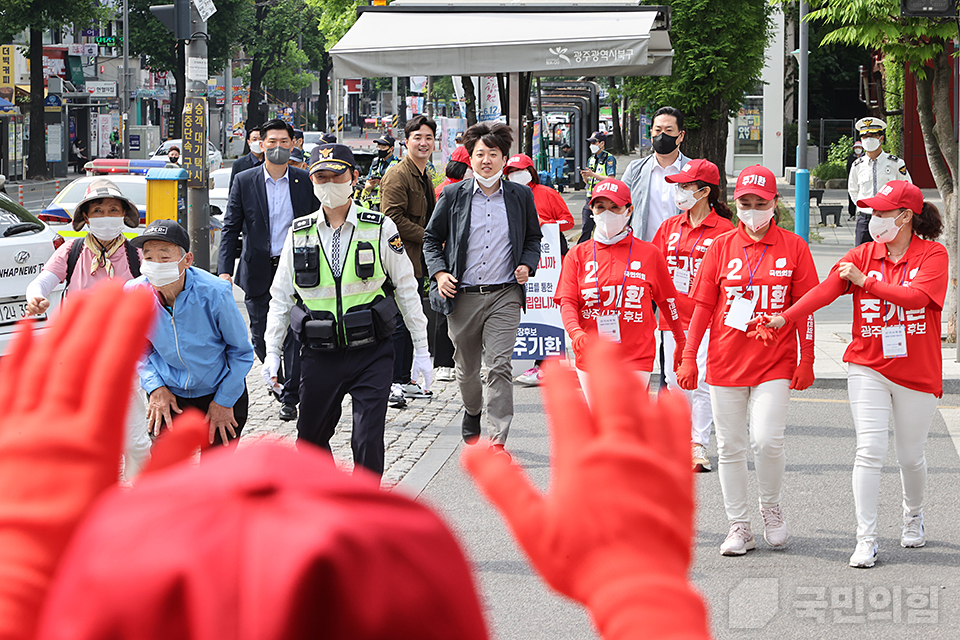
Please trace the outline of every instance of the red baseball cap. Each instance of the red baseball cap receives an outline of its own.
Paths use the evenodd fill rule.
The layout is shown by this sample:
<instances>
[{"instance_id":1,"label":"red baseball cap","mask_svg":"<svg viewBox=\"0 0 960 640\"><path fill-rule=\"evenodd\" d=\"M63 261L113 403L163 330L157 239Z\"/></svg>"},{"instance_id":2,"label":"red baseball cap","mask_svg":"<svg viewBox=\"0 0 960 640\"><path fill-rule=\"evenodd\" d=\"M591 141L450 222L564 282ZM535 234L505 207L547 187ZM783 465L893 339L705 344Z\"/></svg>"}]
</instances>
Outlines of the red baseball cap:
<instances>
[{"instance_id":1,"label":"red baseball cap","mask_svg":"<svg viewBox=\"0 0 960 640\"><path fill-rule=\"evenodd\" d=\"M735 189L734 197L735 199L747 194L752 194L760 197L766 200L772 200L778 195L776 179L772 172L760 164L747 167L739 173Z\"/></svg>"},{"instance_id":2,"label":"red baseball cap","mask_svg":"<svg viewBox=\"0 0 960 640\"><path fill-rule=\"evenodd\" d=\"M923 195L920 189L912 183L900 180L896 180L887 183L880 188L876 196L856 201L856 207L869 208L881 211L887 211L902 208L909 209L915 213L920 213L923 207Z\"/></svg>"},{"instance_id":3,"label":"red baseball cap","mask_svg":"<svg viewBox=\"0 0 960 640\"><path fill-rule=\"evenodd\" d=\"M594 189L590 201L590 205L599 198L606 198L612 201L618 206L631 205L631 196L629 188L625 183L619 180L611 178L601 181Z\"/></svg>"},{"instance_id":4,"label":"red baseball cap","mask_svg":"<svg viewBox=\"0 0 960 640\"><path fill-rule=\"evenodd\" d=\"M667 183L689 183L701 181L711 185L719 186L719 169L715 164L705 159L694 159L687 163L679 173L665 177Z\"/></svg>"},{"instance_id":5,"label":"red baseball cap","mask_svg":"<svg viewBox=\"0 0 960 640\"><path fill-rule=\"evenodd\" d=\"M470 165L470 156L465 147L459 145L454 151L451 156L451 160L459 162Z\"/></svg>"},{"instance_id":6,"label":"red baseball cap","mask_svg":"<svg viewBox=\"0 0 960 640\"><path fill-rule=\"evenodd\" d=\"M511 157L510 157L506 165L506 169L514 169L516 170L530 168L534 168L531 158L524 154L517 154Z\"/></svg>"}]
</instances>

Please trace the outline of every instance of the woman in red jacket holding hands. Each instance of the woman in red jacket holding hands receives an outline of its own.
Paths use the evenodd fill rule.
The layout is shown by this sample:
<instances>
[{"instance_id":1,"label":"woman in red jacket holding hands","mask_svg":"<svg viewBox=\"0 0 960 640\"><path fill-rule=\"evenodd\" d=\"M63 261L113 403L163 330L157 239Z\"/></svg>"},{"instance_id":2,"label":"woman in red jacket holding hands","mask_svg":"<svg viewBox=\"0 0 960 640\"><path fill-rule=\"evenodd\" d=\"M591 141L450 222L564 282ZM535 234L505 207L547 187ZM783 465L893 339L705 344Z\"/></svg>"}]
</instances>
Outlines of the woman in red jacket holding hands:
<instances>
[{"instance_id":1,"label":"woman in red jacket holding hands","mask_svg":"<svg viewBox=\"0 0 960 640\"><path fill-rule=\"evenodd\" d=\"M645 387L652 372L656 347L657 322L652 305L653 301L662 309L679 347L678 353L682 352L685 338L675 303L676 293L663 256L652 244L635 238L628 224L633 210L629 187L620 180L608 179L599 183L594 189L590 203L596 225L593 240L572 247L563 262L557 293L555 299L560 305L564 327L571 339L582 389L587 395L587 369L582 355L589 336L598 335L614 342L621 343L625 358Z\"/></svg>"},{"instance_id":2,"label":"woman in red jacket holding hands","mask_svg":"<svg viewBox=\"0 0 960 640\"><path fill-rule=\"evenodd\" d=\"M677 307L683 327L689 326L696 303L690 296L695 276L707 250L717 237L733 229L732 213L722 199L719 187L719 168L713 163L704 159L695 159L686 164L681 172L664 178L667 182L677 184L675 203L681 211L680 215L668 217L660 226L653 239L653 244L664 254L677 294ZM697 389L685 393L691 408L692 430L691 434L693 471L708 472L712 470L706 452L713 422L709 386L705 381L708 330L697 353L697 364L699 371ZM668 330L665 315L660 316L665 362L673 362L677 352L676 344ZM680 390L675 371L668 367L666 373L667 388Z\"/></svg>"},{"instance_id":3,"label":"woman in red jacket holding hands","mask_svg":"<svg viewBox=\"0 0 960 640\"><path fill-rule=\"evenodd\" d=\"M851 249L832 269L827 278L793 307L769 320L767 327L777 329L832 302L845 292L854 294L853 336L843 358L848 364L848 391L857 437L857 449L853 475L853 484L857 525L857 546L848 563L853 567L873 567L878 554L876 525L881 470L888 448L888 429L892 421L903 490L902 547L921 547L926 543L923 522L923 500L926 476L925 443L942 392L941 315L948 282L948 258L946 249L935 241L944 226L937 208L924 200L920 189L907 181L892 181L883 186L875 197L856 202L858 207L873 209L869 230L874 241Z\"/></svg>"},{"instance_id":4,"label":"woman in red jacket holding hands","mask_svg":"<svg viewBox=\"0 0 960 640\"><path fill-rule=\"evenodd\" d=\"M813 381L813 316L801 317L779 340L767 345L747 334L748 323L757 313L782 313L820 282L807 244L796 235L778 227L774 218L778 199L776 180L770 169L757 165L745 168L738 177L734 194L740 223L738 228L715 239L699 268L692 295L696 303L681 364L676 374L681 387L692 391L698 384L697 352L706 328L710 329L706 380L709 385L718 444L720 481L730 530L720 549L723 555L741 555L756 547L748 514L747 491L747 447L753 450L766 543L777 548L787 542L789 534L781 508L781 488L785 465L784 436L791 389L806 389ZM799 332L800 364L797 360L797 336Z\"/></svg>"}]
</instances>

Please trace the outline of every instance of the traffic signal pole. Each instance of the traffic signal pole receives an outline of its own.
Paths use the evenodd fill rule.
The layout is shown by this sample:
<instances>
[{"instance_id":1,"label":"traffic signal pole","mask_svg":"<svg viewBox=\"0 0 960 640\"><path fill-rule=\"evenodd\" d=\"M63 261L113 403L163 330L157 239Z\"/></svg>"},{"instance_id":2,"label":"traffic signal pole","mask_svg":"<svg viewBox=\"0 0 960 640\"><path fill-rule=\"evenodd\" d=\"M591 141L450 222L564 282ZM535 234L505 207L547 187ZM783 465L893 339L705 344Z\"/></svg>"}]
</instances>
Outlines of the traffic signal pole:
<instances>
[{"instance_id":1,"label":"traffic signal pole","mask_svg":"<svg viewBox=\"0 0 960 640\"><path fill-rule=\"evenodd\" d=\"M202 177L198 185L193 181L188 182L188 230L191 240L191 248L194 258L194 265L201 269L209 271L211 267L210 262L209 170L209 165L207 149L207 138L209 127L209 105L206 105L203 113L201 142L194 140L194 144L200 144L199 155L202 159ZM206 22L202 20L195 5L191 2L191 37L186 43L185 57L187 62L186 85L186 98L201 99L206 104L207 86L207 33ZM183 126L185 143L188 130Z\"/></svg>"}]
</instances>

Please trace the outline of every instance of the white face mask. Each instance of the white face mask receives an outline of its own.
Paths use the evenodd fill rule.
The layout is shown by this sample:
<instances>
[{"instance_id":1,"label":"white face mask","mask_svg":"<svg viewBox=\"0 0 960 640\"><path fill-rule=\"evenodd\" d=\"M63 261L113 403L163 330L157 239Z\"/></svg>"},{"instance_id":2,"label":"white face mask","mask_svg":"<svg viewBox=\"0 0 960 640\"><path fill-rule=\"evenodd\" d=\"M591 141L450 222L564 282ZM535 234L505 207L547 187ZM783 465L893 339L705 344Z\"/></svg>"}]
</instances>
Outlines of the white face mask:
<instances>
[{"instance_id":1,"label":"white face mask","mask_svg":"<svg viewBox=\"0 0 960 640\"><path fill-rule=\"evenodd\" d=\"M520 170L522 171L517 171L510 174L507 179L512 182L524 185L528 185L532 180L532 178L528 171L524 170Z\"/></svg>"},{"instance_id":2,"label":"white face mask","mask_svg":"<svg viewBox=\"0 0 960 640\"><path fill-rule=\"evenodd\" d=\"M882 218L875 215L871 216L869 224L869 232L874 241L885 244L895 239L899 233L901 227L896 226L896 221L904 215L904 211L894 218Z\"/></svg>"},{"instance_id":3,"label":"white face mask","mask_svg":"<svg viewBox=\"0 0 960 640\"><path fill-rule=\"evenodd\" d=\"M258 155L262 153L262 147L260 141L254 141L249 144L251 152Z\"/></svg>"},{"instance_id":4,"label":"white face mask","mask_svg":"<svg viewBox=\"0 0 960 640\"><path fill-rule=\"evenodd\" d=\"M88 219L87 223L90 233L99 240L103 242L112 241L120 235L124 226L124 219L121 217L107 216Z\"/></svg>"},{"instance_id":5,"label":"white face mask","mask_svg":"<svg viewBox=\"0 0 960 640\"><path fill-rule=\"evenodd\" d=\"M685 211L692 209L696 204L698 202L706 196L706 194L698 198L694 195L698 191L691 191L678 186L674 194L674 201L676 205L680 210Z\"/></svg>"},{"instance_id":6,"label":"white face mask","mask_svg":"<svg viewBox=\"0 0 960 640\"><path fill-rule=\"evenodd\" d=\"M868 152L872 152L878 150L881 146L881 141L877 138L863 138L862 142L864 150Z\"/></svg>"},{"instance_id":7,"label":"white face mask","mask_svg":"<svg viewBox=\"0 0 960 640\"><path fill-rule=\"evenodd\" d=\"M490 188L497 184L500 179L502 175L502 169L494 174L488 178L486 178L478 174L473 175L475 178L483 187Z\"/></svg>"},{"instance_id":8,"label":"white face mask","mask_svg":"<svg viewBox=\"0 0 960 640\"><path fill-rule=\"evenodd\" d=\"M755 233L768 224L774 215L774 204L767 209L743 209L737 205L738 217L745 226Z\"/></svg>"},{"instance_id":9,"label":"white face mask","mask_svg":"<svg viewBox=\"0 0 960 640\"><path fill-rule=\"evenodd\" d=\"M346 204L350 201L353 191L353 186L350 182L342 183L329 182L322 184L314 184L314 192L321 204L329 208L337 208Z\"/></svg>"},{"instance_id":10,"label":"white face mask","mask_svg":"<svg viewBox=\"0 0 960 640\"><path fill-rule=\"evenodd\" d=\"M141 272L153 286L159 288L176 282L180 277L179 264L185 257L178 261L161 263L144 260L141 266Z\"/></svg>"},{"instance_id":11,"label":"white face mask","mask_svg":"<svg viewBox=\"0 0 960 640\"><path fill-rule=\"evenodd\" d=\"M593 215L596 226L596 235L598 240L609 240L614 238L623 232L628 222L628 217L625 212L621 214L610 210L597 214Z\"/></svg>"},{"instance_id":12,"label":"white face mask","mask_svg":"<svg viewBox=\"0 0 960 640\"><path fill-rule=\"evenodd\" d=\"M595 144L592 144L588 146L592 154L596 154L600 149L599 145Z\"/></svg>"}]
</instances>

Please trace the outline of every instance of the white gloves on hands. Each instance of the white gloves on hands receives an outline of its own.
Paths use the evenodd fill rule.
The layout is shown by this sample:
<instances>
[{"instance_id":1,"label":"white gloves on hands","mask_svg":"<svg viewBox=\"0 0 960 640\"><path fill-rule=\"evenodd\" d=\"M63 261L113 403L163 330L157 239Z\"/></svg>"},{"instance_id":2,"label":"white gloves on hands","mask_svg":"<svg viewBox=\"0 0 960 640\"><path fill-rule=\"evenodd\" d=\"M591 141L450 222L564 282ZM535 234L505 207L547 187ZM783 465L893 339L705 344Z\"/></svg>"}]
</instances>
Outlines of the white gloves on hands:
<instances>
[{"instance_id":1,"label":"white gloves on hands","mask_svg":"<svg viewBox=\"0 0 960 640\"><path fill-rule=\"evenodd\" d=\"M415 352L411 375L412 381L417 381L421 373L423 376L424 382L423 387L424 391L429 391L433 381L433 367L430 354L428 349L424 348Z\"/></svg>"},{"instance_id":2,"label":"white gloves on hands","mask_svg":"<svg viewBox=\"0 0 960 640\"><path fill-rule=\"evenodd\" d=\"M267 353L261 369L261 375L268 387L278 394L282 391L282 387L277 383L277 378L280 367L280 356L275 353Z\"/></svg>"}]
</instances>

